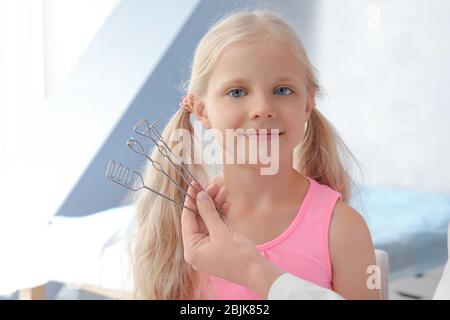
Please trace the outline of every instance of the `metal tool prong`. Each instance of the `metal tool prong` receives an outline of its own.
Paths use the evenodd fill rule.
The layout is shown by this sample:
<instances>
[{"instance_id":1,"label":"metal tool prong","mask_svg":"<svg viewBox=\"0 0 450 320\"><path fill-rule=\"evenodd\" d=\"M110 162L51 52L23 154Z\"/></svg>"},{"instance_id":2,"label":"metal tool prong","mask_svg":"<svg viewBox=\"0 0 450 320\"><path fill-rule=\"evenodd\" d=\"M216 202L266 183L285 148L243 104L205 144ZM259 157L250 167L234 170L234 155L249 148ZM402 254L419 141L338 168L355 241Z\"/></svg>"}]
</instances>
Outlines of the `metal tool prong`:
<instances>
[{"instance_id":1,"label":"metal tool prong","mask_svg":"<svg viewBox=\"0 0 450 320\"><path fill-rule=\"evenodd\" d=\"M141 174L137 171L132 171L128 168L119 163L117 163L113 160L110 160L107 169L106 173L106 177L110 180L128 189L133 191L137 191L145 188L146 189L176 204L182 208L186 208L192 212L198 214L198 212L190 208L185 206L177 201L160 193L152 188L145 185L144 180Z\"/></svg>"},{"instance_id":2,"label":"metal tool prong","mask_svg":"<svg viewBox=\"0 0 450 320\"><path fill-rule=\"evenodd\" d=\"M151 140L161 154L169 160L172 165L176 167L178 165L185 173L181 173L178 169L179 174L186 180L187 177L184 175L187 174L192 180L190 181L195 181L201 189L199 190L196 189L197 192L204 191L204 189L201 184L191 173L178 158L164 140L159 132L155 126L158 120L154 121L150 126L146 118L142 118L139 122L134 128L134 132L147 138ZM142 125L145 125L145 129L141 133L139 130ZM173 156L176 160L177 164L175 164L171 156ZM156 140L152 135L156 136Z\"/></svg>"},{"instance_id":3,"label":"metal tool prong","mask_svg":"<svg viewBox=\"0 0 450 320\"><path fill-rule=\"evenodd\" d=\"M133 151L143 156L148 160L149 160L152 165L154 169L160 172L166 176L170 181L176 185L177 189L181 191L184 195L189 197L191 200L195 202L195 199L188 194L185 189L181 186L172 178L164 171L162 166L159 162L152 159L137 140L133 138L132 138L127 141L127 146ZM188 185L191 182L184 180Z\"/></svg>"}]
</instances>

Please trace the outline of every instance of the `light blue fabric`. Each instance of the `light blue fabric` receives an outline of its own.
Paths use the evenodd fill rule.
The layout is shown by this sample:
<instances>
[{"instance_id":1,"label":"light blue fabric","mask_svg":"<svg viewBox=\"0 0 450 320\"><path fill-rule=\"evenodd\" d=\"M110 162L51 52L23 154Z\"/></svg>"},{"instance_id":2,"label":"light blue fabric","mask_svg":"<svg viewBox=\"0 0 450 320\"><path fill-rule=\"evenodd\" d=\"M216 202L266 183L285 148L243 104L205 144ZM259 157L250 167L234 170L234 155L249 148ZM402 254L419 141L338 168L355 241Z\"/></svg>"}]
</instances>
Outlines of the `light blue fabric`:
<instances>
[{"instance_id":1,"label":"light blue fabric","mask_svg":"<svg viewBox=\"0 0 450 320\"><path fill-rule=\"evenodd\" d=\"M349 203L363 215L369 227L376 248L387 251L389 255L391 274L391 280L400 277L414 275L443 264L447 261L447 227L450 220L450 196L433 193L419 192L405 189L390 187L363 187Z\"/></svg>"}]
</instances>

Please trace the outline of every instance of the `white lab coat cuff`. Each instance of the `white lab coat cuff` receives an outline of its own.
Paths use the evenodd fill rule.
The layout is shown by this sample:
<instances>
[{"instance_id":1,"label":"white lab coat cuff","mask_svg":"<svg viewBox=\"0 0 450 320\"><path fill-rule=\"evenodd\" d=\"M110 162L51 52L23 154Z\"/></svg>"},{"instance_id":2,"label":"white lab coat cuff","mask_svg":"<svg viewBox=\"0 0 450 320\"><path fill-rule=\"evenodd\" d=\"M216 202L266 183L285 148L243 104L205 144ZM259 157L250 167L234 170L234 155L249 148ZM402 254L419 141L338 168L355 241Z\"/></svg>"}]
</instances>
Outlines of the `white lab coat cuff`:
<instances>
[{"instance_id":1,"label":"white lab coat cuff","mask_svg":"<svg viewBox=\"0 0 450 320\"><path fill-rule=\"evenodd\" d=\"M269 290L268 299L273 300L341 300L345 299L333 291L319 286L288 273L284 273L278 278L274 282Z\"/></svg>"}]
</instances>

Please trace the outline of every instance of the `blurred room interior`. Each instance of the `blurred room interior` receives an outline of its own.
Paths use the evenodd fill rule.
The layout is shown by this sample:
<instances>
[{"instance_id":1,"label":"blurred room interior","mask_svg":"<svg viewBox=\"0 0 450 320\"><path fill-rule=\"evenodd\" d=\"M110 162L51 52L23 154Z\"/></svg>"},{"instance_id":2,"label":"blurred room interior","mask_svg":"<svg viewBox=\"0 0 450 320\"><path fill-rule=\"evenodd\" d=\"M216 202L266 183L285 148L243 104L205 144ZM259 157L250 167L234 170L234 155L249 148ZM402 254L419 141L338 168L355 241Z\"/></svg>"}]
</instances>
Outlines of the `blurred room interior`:
<instances>
[{"instance_id":1,"label":"blurred room interior","mask_svg":"<svg viewBox=\"0 0 450 320\"><path fill-rule=\"evenodd\" d=\"M108 0L0 0L0 176L5 177L0 183L0 249L3 255L0 270L0 299L38 298L55 299L104 299L121 296L129 288L124 236L133 214L133 208L128 191L105 180L105 171L109 160L113 158L138 167L143 165L143 159L129 152L126 144L134 125L140 118L159 119L163 125L178 106L181 85L188 76L189 62L198 40L216 18L241 6L243 1L195 0L184 1ZM281 10L299 34L314 65L318 71L324 92L318 101L318 107L332 122L362 166L362 173L355 171L359 187L350 203L365 217L376 248L388 254L389 299L431 299L448 258L447 235L450 218L450 147L450 114L448 89L450 85L450 2L443 0L341 0L278 0L274 1L247 1L248 6L265 4Z\"/></svg>"}]
</instances>

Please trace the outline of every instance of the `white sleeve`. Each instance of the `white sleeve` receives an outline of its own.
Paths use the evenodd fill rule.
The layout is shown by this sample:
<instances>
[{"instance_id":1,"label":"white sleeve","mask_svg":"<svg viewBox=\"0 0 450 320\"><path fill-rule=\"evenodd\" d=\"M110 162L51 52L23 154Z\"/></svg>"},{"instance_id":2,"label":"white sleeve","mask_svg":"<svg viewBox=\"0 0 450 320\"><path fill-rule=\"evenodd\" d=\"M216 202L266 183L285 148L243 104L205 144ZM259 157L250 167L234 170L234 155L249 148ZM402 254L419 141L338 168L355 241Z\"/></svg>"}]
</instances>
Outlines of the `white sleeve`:
<instances>
[{"instance_id":1,"label":"white sleeve","mask_svg":"<svg viewBox=\"0 0 450 320\"><path fill-rule=\"evenodd\" d=\"M285 273L278 278L277 278L270 288L268 296L268 300L344 300L343 297L331 290L319 286L288 273Z\"/></svg>"},{"instance_id":2,"label":"white sleeve","mask_svg":"<svg viewBox=\"0 0 450 320\"><path fill-rule=\"evenodd\" d=\"M449 300L450 298L450 259L449 259L445 267L439 283L433 297L434 300ZM448 231L448 257L450 257L450 224L449 222Z\"/></svg>"}]
</instances>

